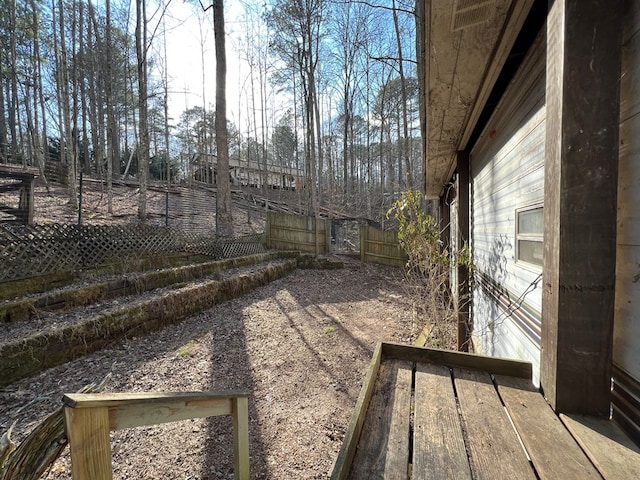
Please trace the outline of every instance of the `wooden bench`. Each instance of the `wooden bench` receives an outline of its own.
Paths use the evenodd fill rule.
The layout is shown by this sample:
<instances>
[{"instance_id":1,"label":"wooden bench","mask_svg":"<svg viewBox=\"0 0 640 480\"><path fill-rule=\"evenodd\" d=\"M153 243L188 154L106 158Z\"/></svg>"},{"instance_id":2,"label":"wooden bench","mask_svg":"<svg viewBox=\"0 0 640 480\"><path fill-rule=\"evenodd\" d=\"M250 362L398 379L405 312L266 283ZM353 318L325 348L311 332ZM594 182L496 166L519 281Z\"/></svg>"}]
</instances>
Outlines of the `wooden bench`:
<instances>
[{"instance_id":1,"label":"wooden bench","mask_svg":"<svg viewBox=\"0 0 640 480\"><path fill-rule=\"evenodd\" d=\"M188 392L184 393L124 393L68 394L63 397L66 428L71 454L73 480L112 480L112 474L110 442L109 431L114 430L211 416L228 415L233 416L234 472L236 480L249 480L248 398L249 392Z\"/></svg>"},{"instance_id":2,"label":"wooden bench","mask_svg":"<svg viewBox=\"0 0 640 480\"><path fill-rule=\"evenodd\" d=\"M478 479L601 479L623 479L640 478L640 450L609 421L577 416L557 416L531 381L531 364L457 352L422 348L382 342L376 348L341 449L335 462L330 479Z\"/></svg>"}]
</instances>

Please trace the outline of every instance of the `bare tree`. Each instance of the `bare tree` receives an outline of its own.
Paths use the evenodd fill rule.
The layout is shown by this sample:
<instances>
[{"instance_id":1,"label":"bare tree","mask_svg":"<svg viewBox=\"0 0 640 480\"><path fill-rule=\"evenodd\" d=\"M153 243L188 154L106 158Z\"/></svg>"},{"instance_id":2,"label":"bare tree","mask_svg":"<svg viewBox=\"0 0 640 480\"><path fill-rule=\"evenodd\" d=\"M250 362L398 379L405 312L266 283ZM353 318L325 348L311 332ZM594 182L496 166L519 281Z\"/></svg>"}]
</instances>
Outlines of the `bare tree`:
<instances>
[{"instance_id":1,"label":"bare tree","mask_svg":"<svg viewBox=\"0 0 640 480\"><path fill-rule=\"evenodd\" d=\"M204 10L212 9L214 30L216 63L216 100L215 123L217 161L217 184L216 207L216 235L224 237L233 236L233 222L229 176L229 151L226 110L226 61L225 38L224 7L224 0L213 0L212 4Z\"/></svg>"},{"instance_id":2,"label":"bare tree","mask_svg":"<svg viewBox=\"0 0 640 480\"><path fill-rule=\"evenodd\" d=\"M146 206L146 199L149 165L149 153L150 145L148 123L148 95L147 60L146 56L147 52L147 28L146 5L144 0L136 0L136 28L135 32L136 38L137 71L138 77L138 100L139 122L138 163L139 196L138 207L138 217L141 222L146 222L147 217Z\"/></svg>"}]
</instances>

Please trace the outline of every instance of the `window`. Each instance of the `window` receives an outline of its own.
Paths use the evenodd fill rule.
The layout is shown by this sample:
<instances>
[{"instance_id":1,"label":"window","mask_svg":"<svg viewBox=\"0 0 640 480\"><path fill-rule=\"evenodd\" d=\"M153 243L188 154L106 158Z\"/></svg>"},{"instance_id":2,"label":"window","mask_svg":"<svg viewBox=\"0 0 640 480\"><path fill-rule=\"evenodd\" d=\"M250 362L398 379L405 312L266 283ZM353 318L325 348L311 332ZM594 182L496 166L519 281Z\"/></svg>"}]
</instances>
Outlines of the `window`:
<instances>
[{"instance_id":1,"label":"window","mask_svg":"<svg viewBox=\"0 0 640 480\"><path fill-rule=\"evenodd\" d=\"M517 260L542 267L543 253L543 206L536 206L525 209L517 210L516 215L517 222L516 229L516 256Z\"/></svg>"}]
</instances>

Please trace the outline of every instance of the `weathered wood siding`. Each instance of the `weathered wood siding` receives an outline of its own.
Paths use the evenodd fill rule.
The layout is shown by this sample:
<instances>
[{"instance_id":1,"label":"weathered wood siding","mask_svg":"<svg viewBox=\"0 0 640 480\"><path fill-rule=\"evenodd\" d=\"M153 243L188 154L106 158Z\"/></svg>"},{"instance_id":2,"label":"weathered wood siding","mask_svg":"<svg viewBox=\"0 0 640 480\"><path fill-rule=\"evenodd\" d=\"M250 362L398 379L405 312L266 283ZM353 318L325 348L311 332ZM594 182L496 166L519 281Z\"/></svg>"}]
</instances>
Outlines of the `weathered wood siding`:
<instances>
[{"instance_id":1,"label":"weathered wood siding","mask_svg":"<svg viewBox=\"0 0 640 480\"><path fill-rule=\"evenodd\" d=\"M267 217L266 232L266 238L267 248L283 250L293 250L318 254L329 252L330 246L330 220L311 217L307 217L295 215L269 212Z\"/></svg>"},{"instance_id":2,"label":"weathered wood siding","mask_svg":"<svg viewBox=\"0 0 640 480\"><path fill-rule=\"evenodd\" d=\"M618 215L616 273L616 297L613 358L614 362L614 416L619 415L626 417L635 425L636 435L640 436L638 424L640 413L640 315L640 48L640 3L635 1L625 1L627 10L624 15L622 54L621 85L618 206Z\"/></svg>"},{"instance_id":3,"label":"weathered wood siding","mask_svg":"<svg viewBox=\"0 0 640 480\"><path fill-rule=\"evenodd\" d=\"M538 380L540 360L541 281L542 268L516 261L516 209L542 204L544 197L545 87L545 39L543 31L536 40L471 153L471 236L476 285L474 290L472 314L476 346L485 354L529 361L534 364L534 378Z\"/></svg>"},{"instance_id":4,"label":"weathered wood siding","mask_svg":"<svg viewBox=\"0 0 640 480\"><path fill-rule=\"evenodd\" d=\"M403 267L407 261L407 254L398 247L397 233L393 231L385 231L369 226L362 226L360 229L360 248L361 260L364 262L375 263L399 267Z\"/></svg>"}]
</instances>

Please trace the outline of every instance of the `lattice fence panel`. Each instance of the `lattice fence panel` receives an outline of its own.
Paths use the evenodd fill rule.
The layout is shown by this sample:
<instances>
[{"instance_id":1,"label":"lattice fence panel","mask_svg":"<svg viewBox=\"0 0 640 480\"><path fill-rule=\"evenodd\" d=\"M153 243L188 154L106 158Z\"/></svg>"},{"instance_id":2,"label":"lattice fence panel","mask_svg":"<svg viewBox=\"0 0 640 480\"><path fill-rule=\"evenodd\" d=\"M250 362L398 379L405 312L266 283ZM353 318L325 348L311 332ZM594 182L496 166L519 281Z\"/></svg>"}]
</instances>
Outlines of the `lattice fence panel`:
<instances>
[{"instance_id":1,"label":"lattice fence panel","mask_svg":"<svg viewBox=\"0 0 640 480\"><path fill-rule=\"evenodd\" d=\"M89 268L118 259L173 253L188 253L208 255L214 258L227 258L264 252L264 234L256 234L228 240L218 240L201 236L197 234L164 227L135 225L77 225L57 224L24 226L20 225L0 224L0 281L4 281L51 273Z\"/></svg>"}]
</instances>

